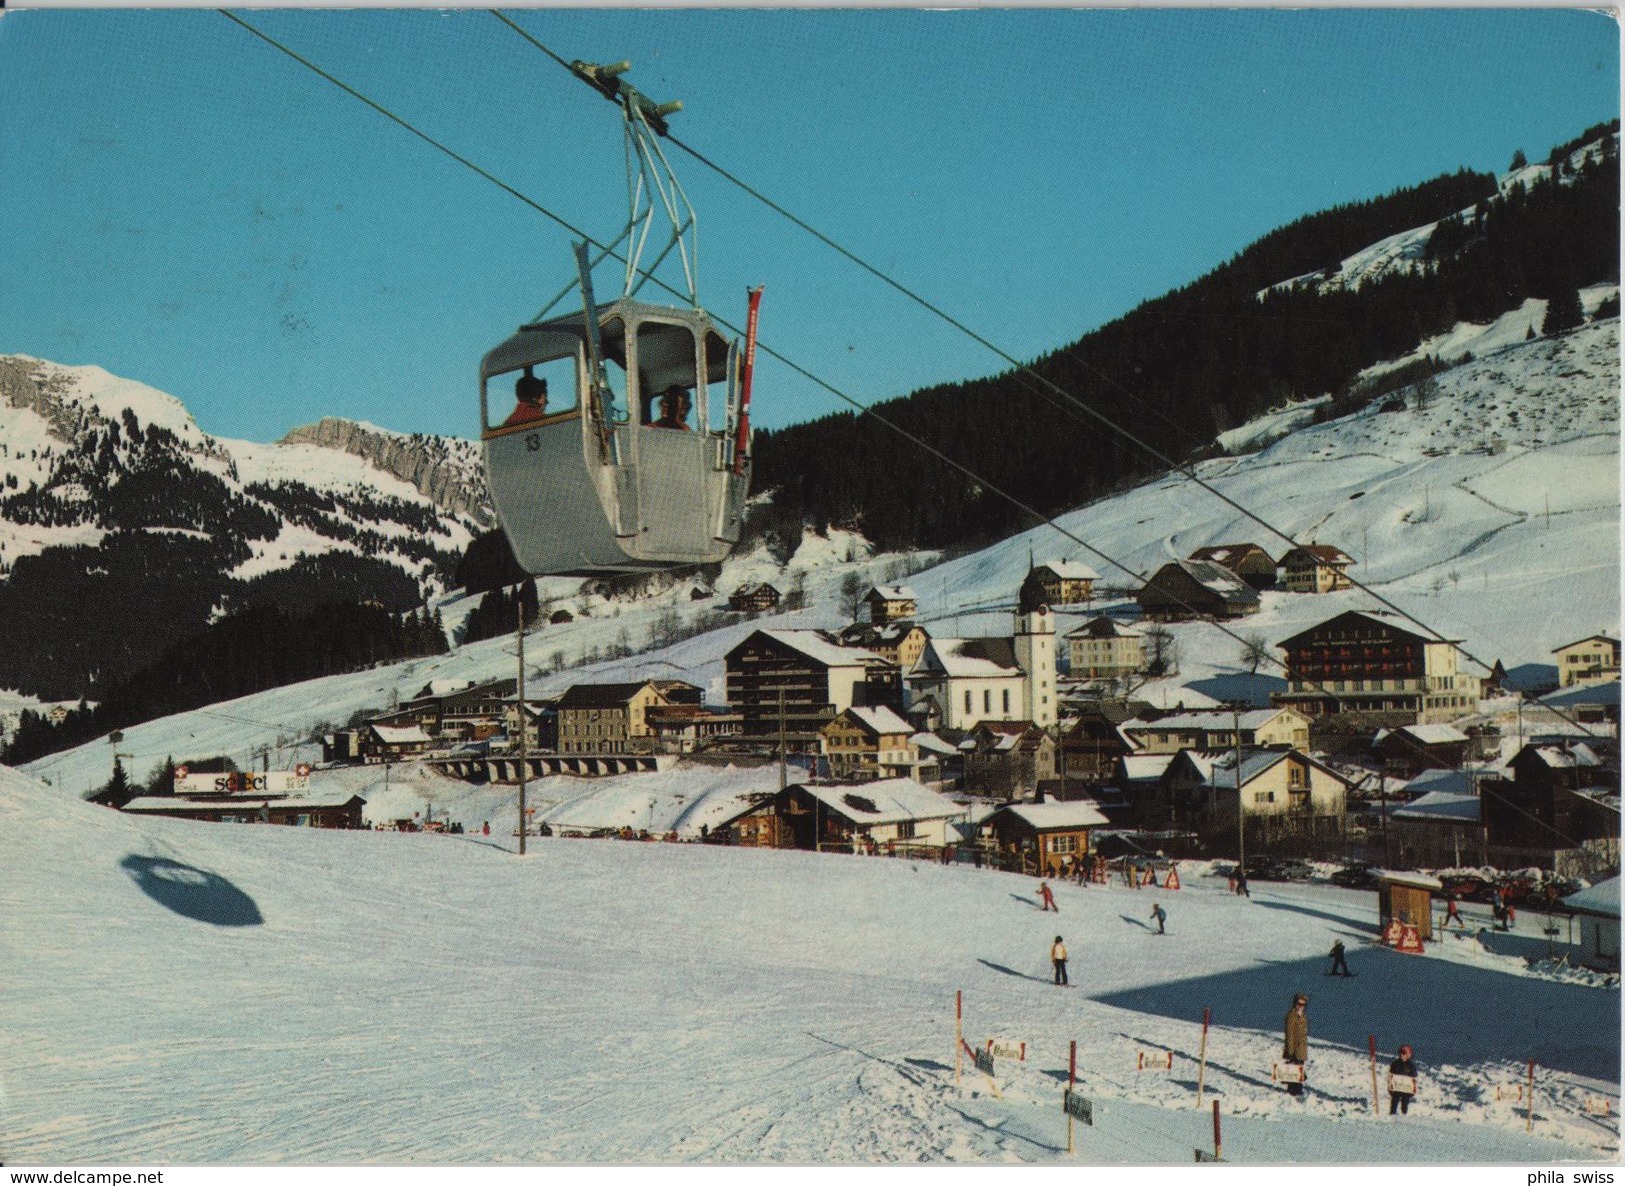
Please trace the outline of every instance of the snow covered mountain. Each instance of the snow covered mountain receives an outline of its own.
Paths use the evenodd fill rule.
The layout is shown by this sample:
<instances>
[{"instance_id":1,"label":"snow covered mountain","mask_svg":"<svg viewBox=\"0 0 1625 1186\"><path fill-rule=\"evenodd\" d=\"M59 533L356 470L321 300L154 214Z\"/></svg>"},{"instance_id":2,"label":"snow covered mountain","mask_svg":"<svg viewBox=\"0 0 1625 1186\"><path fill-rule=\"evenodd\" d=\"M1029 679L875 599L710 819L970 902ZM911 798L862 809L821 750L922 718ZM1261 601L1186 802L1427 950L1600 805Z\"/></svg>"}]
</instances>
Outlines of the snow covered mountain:
<instances>
[{"instance_id":1,"label":"snow covered mountain","mask_svg":"<svg viewBox=\"0 0 1625 1186\"><path fill-rule=\"evenodd\" d=\"M123 639L93 641L71 660L50 649L45 626L24 633L0 667L0 685L75 698L98 673L114 675L151 656L152 649L131 640L177 641L221 614L266 598L270 577L300 586L309 600L372 598L401 611L443 591L470 538L493 523L474 442L398 434L334 419L295 431L277 445L215 438L201 431L179 399L95 367L68 367L24 356L0 357L0 601L17 622L51 604L55 630L96 637L97 622L127 624ZM159 620L147 631L141 606L155 606Z\"/></svg>"}]
</instances>

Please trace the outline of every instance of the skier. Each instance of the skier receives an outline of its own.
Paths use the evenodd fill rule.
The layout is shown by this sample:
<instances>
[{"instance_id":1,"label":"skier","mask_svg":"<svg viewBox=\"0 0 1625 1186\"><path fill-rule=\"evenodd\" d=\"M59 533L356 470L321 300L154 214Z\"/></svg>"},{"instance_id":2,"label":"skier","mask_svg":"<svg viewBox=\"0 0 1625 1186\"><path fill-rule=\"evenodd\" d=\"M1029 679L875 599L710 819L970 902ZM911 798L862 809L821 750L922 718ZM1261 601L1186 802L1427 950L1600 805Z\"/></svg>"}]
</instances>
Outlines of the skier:
<instances>
[{"instance_id":1,"label":"skier","mask_svg":"<svg viewBox=\"0 0 1625 1186\"><path fill-rule=\"evenodd\" d=\"M1158 928L1157 934L1165 934L1165 926L1166 914L1159 903L1154 903L1152 912L1150 917L1156 921Z\"/></svg>"},{"instance_id":2,"label":"skier","mask_svg":"<svg viewBox=\"0 0 1625 1186\"><path fill-rule=\"evenodd\" d=\"M1390 1064L1389 1075L1390 1115L1408 1114L1408 1106L1416 1090L1416 1071L1411 1045L1400 1045L1397 1058Z\"/></svg>"},{"instance_id":3,"label":"skier","mask_svg":"<svg viewBox=\"0 0 1625 1186\"><path fill-rule=\"evenodd\" d=\"M1293 995L1292 1006L1284 1019L1284 1039L1282 1056L1289 1069L1287 1088L1289 1095L1302 1096L1305 1073L1301 1070L1307 1063L1309 1029L1306 1012L1308 1000L1306 994L1298 993Z\"/></svg>"},{"instance_id":4,"label":"skier","mask_svg":"<svg viewBox=\"0 0 1625 1186\"><path fill-rule=\"evenodd\" d=\"M1041 900L1041 911L1053 911L1059 913L1052 891L1046 882L1040 882L1039 893Z\"/></svg>"},{"instance_id":5,"label":"skier","mask_svg":"<svg viewBox=\"0 0 1625 1186\"><path fill-rule=\"evenodd\" d=\"M1238 869L1235 878L1235 891L1238 895L1246 897L1250 899L1250 893L1247 878L1244 872Z\"/></svg>"},{"instance_id":6,"label":"skier","mask_svg":"<svg viewBox=\"0 0 1625 1186\"><path fill-rule=\"evenodd\" d=\"M482 833L485 837L490 835L490 825L488 820L482 824Z\"/></svg>"},{"instance_id":7,"label":"skier","mask_svg":"<svg viewBox=\"0 0 1625 1186\"><path fill-rule=\"evenodd\" d=\"M1447 901L1447 910L1445 918L1445 927L1449 924L1453 919L1459 928L1465 930L1465 923L1459 910L1456 895L1450 895Z\"/></svg>"},{"instance_id":8,"label":"skier","mask_svg":"<svg viewBox=\"0 0 1625 1186\"><path fill-rule=\"evenodd\" d=\"M1050 955L1054 969L1054 984L1062 986L1069 985L1066 965L1068 956L1062 937L1057 935L1052 946Z\"/></svg>"},{"instance_id":9,"label":"skier","mask_svg":"<svg viewBox=\"0 0 1625 1186\"><path fill-rule=\"evenodd\" d=\"M1346 977L1352 975L1347 964L1344 945L1341 940L1335 940L1329 954L1333 962L1328 975L1341 975Z\"/></svg>"}]
</instances>

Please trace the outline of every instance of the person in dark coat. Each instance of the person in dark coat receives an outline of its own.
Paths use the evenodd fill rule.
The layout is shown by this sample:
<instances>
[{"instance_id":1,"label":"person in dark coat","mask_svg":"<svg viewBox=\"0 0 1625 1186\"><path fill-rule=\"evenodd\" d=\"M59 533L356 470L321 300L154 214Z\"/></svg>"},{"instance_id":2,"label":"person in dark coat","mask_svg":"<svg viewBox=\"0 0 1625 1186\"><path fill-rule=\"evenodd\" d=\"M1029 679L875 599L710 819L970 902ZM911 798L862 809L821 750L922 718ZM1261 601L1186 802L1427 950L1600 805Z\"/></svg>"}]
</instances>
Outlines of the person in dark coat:
<instances>
[{"instance_id":1,"label":"person in dark coat","mask_svg":"<svg viewBox=\"0 0 1625 1186\"><path fill-rule=\"evenodd\" d=\"M1166 914L1159 903L1154 903L1153 910L1150 917L1157 922L1158 930L1157 934L1165 934L1165 926Z\"/></svg>"},{"instance_id":2,"label":"person in dark coat","mask_svg":"<svg viewBox=\"0 0 1625 1186\"><path fill-rule=\"evenodd\" d=\"M1287 1087L1288 1093L1299 1097L1303 1091L1303 1081L1307 1074L1299 1069L1306 1066L1308 1055L1307 995L1298 992L1293 998L1292 1005L1283 1021L1284 1037L1282 1058L1289 1068Z\"/></svg>"},{"instance_id":3,"label":"person in dark coat","mask_svg":"<svg viewBox=\"0 0 1625 1186\"><path fill-rule=\"evenodd\" d=\"M1400 1045L1397 1058L1390 1064L1389 1073L1390 1114L1408 1114L1408 1106L1415 1092L1417 1074L1411 1045Z\"/></svg>"},{"instance_id":4,"label":"person in dark coat","mask_svg":"<svg viewBox=\"0 0 1625 1186\"><path fill-rule=\"evenodd\" d=\"M1339 974L1346 977L1352 975L1347 964L1344 945L1341 940L1336 940L1329 953L1332 960L1332 966L1328 974L1335 975Z\"/></svg>"},{"instance_id":5,"label":"person in dark coat","mask_svg":"<svg viewBox=\"0 0 1625 1186\"><path fill-rule=\"evenodd\" d=\"M1244 872L1238 870L1235 879L1235 891L1238 895L1250 898L1250 893L1247 878Z\"/></svg>"}]
</instances>

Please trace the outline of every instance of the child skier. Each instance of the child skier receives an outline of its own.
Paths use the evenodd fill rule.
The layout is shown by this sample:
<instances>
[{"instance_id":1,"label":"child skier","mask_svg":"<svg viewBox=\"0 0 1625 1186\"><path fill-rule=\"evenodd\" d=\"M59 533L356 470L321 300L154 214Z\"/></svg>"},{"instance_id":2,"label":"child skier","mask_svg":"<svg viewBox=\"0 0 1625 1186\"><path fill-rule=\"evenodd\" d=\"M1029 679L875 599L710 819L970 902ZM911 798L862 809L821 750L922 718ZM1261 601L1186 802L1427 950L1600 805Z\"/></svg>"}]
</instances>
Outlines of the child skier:
<instances>
[{"instance_id":1,"label":"child skier","mask_svg":"<svg viewBox=\"0 0 1625 1186\"><path fill-rule=\"evenodd\" d=\"M1333 962L1328 975L1341 975L1346 977L1352 975L1347 964L1344 945L1341 940L1336 940L1329 953Z\"/></svg>"},{"instance_id":2,"label":"child skier","mask_svg":"<svg viewBox=\"0 0 1625 1186\"><path fill-rule=\"evenodd\" d=\"M1166 914L1159 903L1154 903L1152 912L1150 917L1156 921L1158 928L1157 934L1165 934L1165 926Z\"/></svg>"},{"instance_id":3,"label":"child skier","mask_svg":"<svg viewBox=\"0 0 1625 1186\"><path fill-rule=\"evenodd\" d=\"M1388 1083L1390 1099L1390 1115L1408 1114L1408 1105L1416 1090L1416 1069L1413 1057L1413 1051L1411 1045L1400 1045L1397 1058L1390 1064Z\"/></svg>"},{"instance_id":4,"label":"child skier","mask_svg":"<svg viewBox=\"0 0 1625 1186\"><path fill-rule=\"evenodd\" d=\"M1058 912L1052 891L1046 882L1040 882L1039 893L1041 900L1041 911L1051 911Z\"/></svg>"}]
</instances>

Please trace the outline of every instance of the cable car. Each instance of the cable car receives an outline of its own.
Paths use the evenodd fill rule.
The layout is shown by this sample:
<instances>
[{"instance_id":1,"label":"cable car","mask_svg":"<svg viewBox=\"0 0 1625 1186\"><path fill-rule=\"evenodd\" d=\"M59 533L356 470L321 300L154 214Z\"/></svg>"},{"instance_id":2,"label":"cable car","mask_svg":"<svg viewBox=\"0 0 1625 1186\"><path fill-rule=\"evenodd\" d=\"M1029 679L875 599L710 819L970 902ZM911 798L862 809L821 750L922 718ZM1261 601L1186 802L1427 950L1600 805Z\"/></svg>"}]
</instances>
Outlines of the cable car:
<instances>
[{"instance_id":1,"label":"cable car","mask_svg":"<svg viewBox=\"0 0 1625 1186\"><path fill-rule=\"evenodd\" d=\"M552 304L579 286L581 309L547 318L551 306L485 355L480 365L480 396L486 477L499 520L521 567L533 575L579 575L644 571L722 561L738 542L750 473L750 376L760 288L751 292L745 348L723 335L695 298L694 216L656 140L676 104L657 106L618 78L628 64L602 67L577 62L571 69L623 108L632 209L626 227L598 262L627 242L624 294L600 306L595 299L588 248L576 243L577 278ZM637 300L638 290L675 248L687 280L688 307ZM648 272L638 266L657 198L671 220L672 238Z\"/></svg>"}]
</instances>

